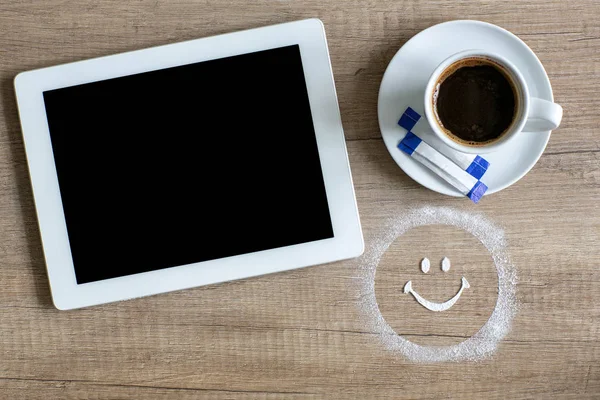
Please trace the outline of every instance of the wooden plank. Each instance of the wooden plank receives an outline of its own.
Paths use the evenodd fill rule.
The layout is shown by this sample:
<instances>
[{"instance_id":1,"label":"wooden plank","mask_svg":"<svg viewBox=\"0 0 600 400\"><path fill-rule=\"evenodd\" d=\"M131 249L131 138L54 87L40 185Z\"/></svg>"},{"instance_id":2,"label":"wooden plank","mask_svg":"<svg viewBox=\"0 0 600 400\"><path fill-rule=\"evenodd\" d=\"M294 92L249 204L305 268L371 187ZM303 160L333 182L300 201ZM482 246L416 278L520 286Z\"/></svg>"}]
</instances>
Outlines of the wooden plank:
<instances>
[{"instance_id":1,"label":"wooden plank","mask_svg":"<svg viewBox=\"0 0 600 400\"><path fill-rule=\"evenodd\" d=\"M599 139L600 79L600 5L596 0L505 2L486 0L400 0L214 1L27 1L5 0L0 3L0 375L0 398L52 399L193 398L225 399L416 398L540 398L591 399L600 396L600 307L600 143ZM70 312L55 311L51 305L12 86L14 75L24 70L231 31L316 16L325 22L357 195L367 246L371 246L384 221L410 207L434 205L481 213L504 227L511 257L519 272L518 297L521 306L510 332L493 358L479 363L420 365L387 351L364 319L360 305L365 296L359 259L273 275ZM381 140L377 122L377 93L383 72L398 48L417 32L439 22L454 19L477 19L495 23L521 36L541 58L553 84L555 99L565 107L564 125L554 133L542 159L520 183L485 199L477 206L425 190L404 174L392 160ZM384 318L404 336L418 343L448 345L474 333L492 311L497 281L490 260L469 235L448 227L432 227L413 230L397 240L382 260L374 284ZM400 292L409 278L430 298L443 299L453 295L463 273L473 285L451 313L437 320ZM422 256L430 257L436 270L422 277L417 264ZM439 272L439 258L450 254L453 275Z\"/></svg>"}]
</instances>

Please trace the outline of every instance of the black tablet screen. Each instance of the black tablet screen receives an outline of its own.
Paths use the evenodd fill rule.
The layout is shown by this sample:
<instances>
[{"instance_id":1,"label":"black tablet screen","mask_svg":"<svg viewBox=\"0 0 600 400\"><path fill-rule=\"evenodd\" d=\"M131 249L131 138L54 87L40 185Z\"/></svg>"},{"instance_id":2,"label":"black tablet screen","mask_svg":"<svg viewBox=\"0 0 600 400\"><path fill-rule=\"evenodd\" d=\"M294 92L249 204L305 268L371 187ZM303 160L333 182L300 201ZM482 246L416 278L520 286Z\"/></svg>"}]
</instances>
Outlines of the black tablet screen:
<instances>
[{"instance_id":1,"label":"black tablet screen","mask_svg":"<svg viewBox=\"0 0 600 400\"><path fill-rule=\"evenodd\" d=\"M77 281L81 284L110 278L331 238L333 233L299 49L296 45L95 82L43 92L58 178Z\"/></svg>"}]
</instances>

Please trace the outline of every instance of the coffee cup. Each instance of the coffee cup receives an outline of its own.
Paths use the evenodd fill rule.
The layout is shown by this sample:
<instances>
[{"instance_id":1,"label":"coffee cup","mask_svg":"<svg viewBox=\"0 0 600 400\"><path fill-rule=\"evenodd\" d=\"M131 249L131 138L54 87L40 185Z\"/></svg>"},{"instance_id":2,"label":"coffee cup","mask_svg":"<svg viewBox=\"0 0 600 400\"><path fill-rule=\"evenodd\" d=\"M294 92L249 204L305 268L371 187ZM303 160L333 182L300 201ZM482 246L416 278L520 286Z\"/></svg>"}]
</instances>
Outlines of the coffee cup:
<instances>
[{"instance_id":1,"label":"coffee cup","mask_svg":"<svg viewBox=\"0 0 600 400\"><path fill-rule=\"evenodd\" d=\"M520 134L533 134L556 129L561 122L563 111L561 106L553 102L531 96L527 83L517 68L508 60L500 55L483 50L476 49L459 52L444 60L432 73L425 90L425 114L430 125L437 137L450 147L465 153L483 153L494 152Z\"/></svg>"}]
</instances>

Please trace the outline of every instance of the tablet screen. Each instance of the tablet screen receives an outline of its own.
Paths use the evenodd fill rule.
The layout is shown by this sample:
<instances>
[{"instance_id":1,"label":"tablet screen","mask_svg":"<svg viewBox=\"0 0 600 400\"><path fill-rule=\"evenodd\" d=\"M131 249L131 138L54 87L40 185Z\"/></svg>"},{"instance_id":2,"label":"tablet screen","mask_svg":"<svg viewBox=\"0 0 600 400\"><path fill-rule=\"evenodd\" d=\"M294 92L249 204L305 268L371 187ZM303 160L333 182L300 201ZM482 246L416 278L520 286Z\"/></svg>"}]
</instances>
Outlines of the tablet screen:
<instances>
[{"instance_id":1,"label":"tablet screen","mask_svg":"<svg viewBox=\"0 0 600 400\"><path fill-rule=\"evenodd\" d=\"M333 233L299 48L295 45L68 87L44 92L44 99L70 245L78 284L331 238Z\"/></svg>"}]
</instances>

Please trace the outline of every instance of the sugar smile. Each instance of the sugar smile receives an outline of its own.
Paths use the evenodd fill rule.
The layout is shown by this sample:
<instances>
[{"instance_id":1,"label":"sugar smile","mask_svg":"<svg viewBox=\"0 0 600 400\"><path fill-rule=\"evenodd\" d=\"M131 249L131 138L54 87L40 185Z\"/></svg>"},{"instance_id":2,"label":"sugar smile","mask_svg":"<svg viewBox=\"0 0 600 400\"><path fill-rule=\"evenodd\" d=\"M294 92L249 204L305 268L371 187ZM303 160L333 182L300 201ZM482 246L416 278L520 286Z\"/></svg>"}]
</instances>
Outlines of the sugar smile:
<instances>
[{"instance_id":1,"label":"sugar smile","mask_svg":"<svg viewBox=\"0 0 600 400\"><path fill-rule=\"evenodd\" d=\"M445 302L441 303L433 302L428 300L424 298L412 289L412 281L407 282L404 288L404 293L406 294L411 293L417 302L422 305L429 310L438 312L445 311L452 307L456 303L460 297L464 289L471 287L466 279L467 278L462 277L462 282L461 287L455 296Z\"/></svg>"}]
</instances>

